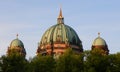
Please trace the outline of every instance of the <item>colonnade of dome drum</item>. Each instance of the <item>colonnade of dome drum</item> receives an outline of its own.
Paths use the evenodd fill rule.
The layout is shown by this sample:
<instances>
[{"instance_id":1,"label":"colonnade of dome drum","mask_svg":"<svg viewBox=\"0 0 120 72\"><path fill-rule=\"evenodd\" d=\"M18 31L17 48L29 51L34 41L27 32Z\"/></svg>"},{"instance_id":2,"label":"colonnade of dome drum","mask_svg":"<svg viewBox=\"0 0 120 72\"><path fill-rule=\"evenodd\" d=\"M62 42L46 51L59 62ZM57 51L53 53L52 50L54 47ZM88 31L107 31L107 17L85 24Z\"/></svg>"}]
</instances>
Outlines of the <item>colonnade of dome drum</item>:
<instances>
[{"instance_id":1,"label":"colonnade of dome drum","mask_svg":"<svg viewBox=\"0 0 120 72\"><path fill-rule=\"evenodd\" d=\"M57 19L57 24L54 25L47 30L45 32L42 37L40 42L39 43L38 48L36 53L38 54L47 55L55 55L53 56L59 55L64 53L67 48L73 48L71 49L77 53L82 53L83 51L82 41L79 38L79 37L73 28L65 24L64 23L64 17L62 15L62 11L60 8L60 12L59 15ZM11 53L11 52L15 52L20 54L24 56L26 55L26 51L24 47L24 45L22 41L18 39L18 35L17 34L17 38L12 41L10 45L10 47L8 47L7 54L8 55L12 54ZM106 54L110 54L109 53L108 47L106 41L102 38L100 37L100 33L98 33L98 37L94 40L92 46L91 45L91 50L93 50L97 48L97 49L101 49L104 50L105 55Z\"/></svg>"}]
</instances>

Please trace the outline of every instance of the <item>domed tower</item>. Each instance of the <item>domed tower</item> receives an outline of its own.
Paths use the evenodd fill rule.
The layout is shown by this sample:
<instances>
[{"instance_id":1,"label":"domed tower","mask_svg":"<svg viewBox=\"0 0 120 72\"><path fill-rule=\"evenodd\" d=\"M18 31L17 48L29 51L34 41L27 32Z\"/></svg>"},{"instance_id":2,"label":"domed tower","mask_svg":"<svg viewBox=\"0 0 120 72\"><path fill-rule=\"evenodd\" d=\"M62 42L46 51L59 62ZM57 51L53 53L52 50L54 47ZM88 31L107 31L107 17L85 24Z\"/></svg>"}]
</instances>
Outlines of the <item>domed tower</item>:
<instances>
[{"instance_id":1,"label":"domed tower","mask_svg":"<svg viewBox=\"0 0 120 72\"><path fill-rule=\"evenodd\" d=\"M98 33L98 37L94 40L92 46L92 50L96 49L100 49L104 51L104 54L107 54L108 56L109 52L108 47L105 40L104 39L100 37L100 33Z\"/></svg>"},{"instance_id":2,"label":"domed tower","mask_svg":"<svg viewBox=\"0 0 120 72\"><path fill-rule=\"evenodd\" d=\"M9 55L13 53L17 53L21 55L26 56L26 53L23 42L22 41L18 39L18 35L17 33L17 38L13 40L12 41L10 45L10 47L8 47L7 55Z\"/></svg>"},{"instance_id":3,"label":"domed tower","mask_svg":"<svg viewBox=\"0 0 120 72\"><path fill-rule=\"evenodd\" d=\"M69 26L64 24L64 17L62 15L62 11L60 8L60 12L59 15L57 19L57 23L58 24L54 25L47 30L46 31L43 35L41 40L38 46L37 53L37 54L41 54L45 55L43 54L47 55L45 54L50 55L63 54L66 49L69 48L73 48L71 49L78 53L84 52L83 51L82 43L74 29Z\"/></svg>"}]
</instances>

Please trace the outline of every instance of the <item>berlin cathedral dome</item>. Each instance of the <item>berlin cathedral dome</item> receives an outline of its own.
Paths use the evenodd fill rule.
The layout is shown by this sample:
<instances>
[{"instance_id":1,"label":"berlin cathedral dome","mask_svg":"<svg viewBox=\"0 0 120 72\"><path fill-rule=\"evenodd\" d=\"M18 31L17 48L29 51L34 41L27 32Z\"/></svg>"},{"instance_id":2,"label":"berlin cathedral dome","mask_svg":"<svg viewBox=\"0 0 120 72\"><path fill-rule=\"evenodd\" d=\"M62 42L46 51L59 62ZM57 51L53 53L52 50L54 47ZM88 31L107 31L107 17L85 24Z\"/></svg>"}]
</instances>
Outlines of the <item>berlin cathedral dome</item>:
<instances>
[{"instance_id":1,"label":"berlin cathedral dome","mask_svg":"<svg viewBox=\"0 0 120 72\"><path fill-rule=\"evenodd\" d=\"M10 55L10 54L16 52L14 53L18 53L24 56L26 55L26 53L23 42L22 41L18 39L18 35L17 34L17 38L11 41L10 46L9 48L8 46L8 49L7 54Z\"/></svg>"},{"instance_id":2,"label":"berlin cathedral dome","mask_svg":"<svg viewBox=\"0 0 120 72\"><path fill-rule=\"evenodd\" d=\"M104 52L104 54L109 54L108 46L107 45L106 41L102 38L100 37L100 33L98 33L98 37L94 40L92 46L92 50L97 49L95 48L100 49L102 49Z\"/></svg>"},{"instance_id":3,"label":"berlin cathedral dome","mask_svg":"<svg viewBox=\"0 0 120 72\"><path fill-rule=\"evenodd\" d=\"M44 55L48 54L46 55L59 54L63 54L66 49L69 48L73 48L71 49L78 53L84 52L83 51L82 43L74 29L69 26L65 24L64 23L64 17L62 15L62 11L60 8L60 12L59 15L57 19L57 23L58 24L54 25L45 31L45 33L44 33L38 46L37 53L38 54L44 54L42 55L46 54Z\"/></svg>"}]
</instances>

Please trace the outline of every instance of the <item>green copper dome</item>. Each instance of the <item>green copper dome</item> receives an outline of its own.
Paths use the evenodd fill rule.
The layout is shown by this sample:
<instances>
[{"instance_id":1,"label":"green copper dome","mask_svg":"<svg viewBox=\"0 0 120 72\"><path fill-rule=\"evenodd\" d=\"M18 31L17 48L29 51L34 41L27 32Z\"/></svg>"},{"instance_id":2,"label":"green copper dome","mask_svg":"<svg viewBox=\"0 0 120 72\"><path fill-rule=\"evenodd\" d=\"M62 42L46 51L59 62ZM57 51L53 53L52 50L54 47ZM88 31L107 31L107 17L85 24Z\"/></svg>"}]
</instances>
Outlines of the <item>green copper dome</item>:
<instances>
[{"instance_id":1,"label":"green copper dome","mask_svg":"<svg viewBox=\"0 0 120 72\"><path fill-rule=\"evenodd\" d=\"M109 53L108 47L106 41L102 38L100 37L100 33L98 33L98 37L94 40L91 48L92 48L92 50L97 49L101 49L105 52L102 53L108 55Z\"/></svg>"},{"instance_id":2,"label":"green copper dome","mask_svg":"<svg viewBox=\"0 0 120 72\"><path fill-rule=\"evenodd\" d=\"M98 37L94 40L92 45L105 45L103 46L107 45L105 40L104 39L100 37L100 33L98 33Z\"/></svg>"},{"instance_id":3,"label":"green copper dome","mask_svg":"<svg viewBox=\"0 0 120 72\"><path fill-rule=\"evenodd\" d=\"M55 42L61 42L65 43L72 44L76 45L81 46L81 42L77 34L74 29L69 26L64 24L64 17L62 15L62 11L60 8L60 13L57 19L57 23L58 24L54 25L47 30L42 37L40 44L48 44L52 42L50 41Z\"/></svg>"},{"instance_id":4,"label":"green copper dome","mask_svg":"<svg viewBox=\"0 0 120 72\"><path fill-rule=\"evenodd\" d=\"M100 37L98 37L94 40L93 45L104 45L105 47L106 43L104 39Z\"/></svg>"},{"instance_id":5,"label":"green copper dome","mask_svg":"<svg viewBox=\"0 0 120 72\"><path fill-rule=\"evenodd\" d=\"M44 44L51 43L51 41L55 42L59 42L59 41L63 42L77 45L81 45L81 42L77 34L70 26L63 24L57 24L51 27L46 31L42 37L41 42L39 43Z\"/></svg>"},{"instance_id":6,"label":"green copper dome","mask_svg":"<svg viewBox=\"0 0 120 72\"><path fill-rule=\"evenodd\" d=\"M10 46L11 47L8 47L7 55L11 55L13 53L17 53L25 57L26 55L26 51L24 47L24 45L22 41L18 39L18 35L17 33L17 38L11 41Z\"/></svg>"},{"instance_id":7,"label":"green copper dome","mask_svg":"<svg viewBox=\"0 0 120 72\"><path fill-rule=\"evenodd\" d=\"M64 50L68 48L71 48L77 52L83 52L82 43L74 29L69 26L64 24L64 17L62 15L62 11L60 8L60 13L57 19L57 24L52 26L48 29L46 30L42 37L38 47L37 53L49 53L47 54L55 53L53 54L62 53L60 54L64 53Z\"/></svg>"},{"instance_id":8,"label":"green copper dome","mask_svg":"<svg viewBox=\"0 0 120 72\"><path fill-rule=\"evenodd\" d=\"M11 42L10 47L14 47L18 46L24 48L24 45L22 41L17 38L18 39L15 39Z\"/></svg>"}]
</instances>

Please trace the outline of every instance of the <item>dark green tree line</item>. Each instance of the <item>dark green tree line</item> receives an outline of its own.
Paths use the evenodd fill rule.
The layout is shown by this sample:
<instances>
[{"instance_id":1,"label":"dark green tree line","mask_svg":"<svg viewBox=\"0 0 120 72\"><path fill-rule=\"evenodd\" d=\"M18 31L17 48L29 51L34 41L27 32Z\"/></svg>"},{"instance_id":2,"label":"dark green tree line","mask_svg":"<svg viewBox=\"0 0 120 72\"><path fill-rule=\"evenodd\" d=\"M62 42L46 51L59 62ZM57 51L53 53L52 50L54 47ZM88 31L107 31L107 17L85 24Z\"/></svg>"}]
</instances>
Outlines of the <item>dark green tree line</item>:
<instances>
[{"instance_id":1,"label":"dark green tree line","mask_svg":"<svg viewBox=\"0 0 120 72\"><path fill-rule=\"evenodd\" d=\"M56 60L56 72L82 72L83 70L83 55L82 54L78 55L77 55L73 52L71 48L67 50L64 54L60 56L58 60Z\"/></svg>"},{"instance_id":2,"label":"dark green tree line","mask_svg":"<svg viewBox=\"0 0 120 72\"><path fill-rule=\"evenodd\" d=\"M55 62L52 56L45 56L39 55L35 57L34 57L31 62L31 64L30 62L31 67L32 70L30 71L35 72L53 72L54 67L55 63Z\"/></svg>"},{"instance_id":3,"label":"dark green tree line","mask_svg":"<svg viewBox=\"0 0 120 72\"><path fill-rule=\"evenodd\" d=\"M32 60L27 60L22 56L16 53L10 54L12 55L2 56L0 59L0 72L120 72L120 53L105 55L104 55L102 50L96 50L98 49L91 51L84 51L84 53L78 54L74 53L70 47L65 53L59 56L59 58L55 59L54 58L54 57L48 55L46 56L38 55L31 59Z\"/></svg>"},{"instance_id":4,"label":"dark green tree line","mask_svg":"<svg viewBox=\"0 0 120 72\"><path fill-rule=\"evenodd\" d=\"M12 54L8 56L3 56L0 58L0 62L1 72L26 72L28 69L28 63L26 59L22 56L18 54Z\"/></svg>"}]
</instances>

